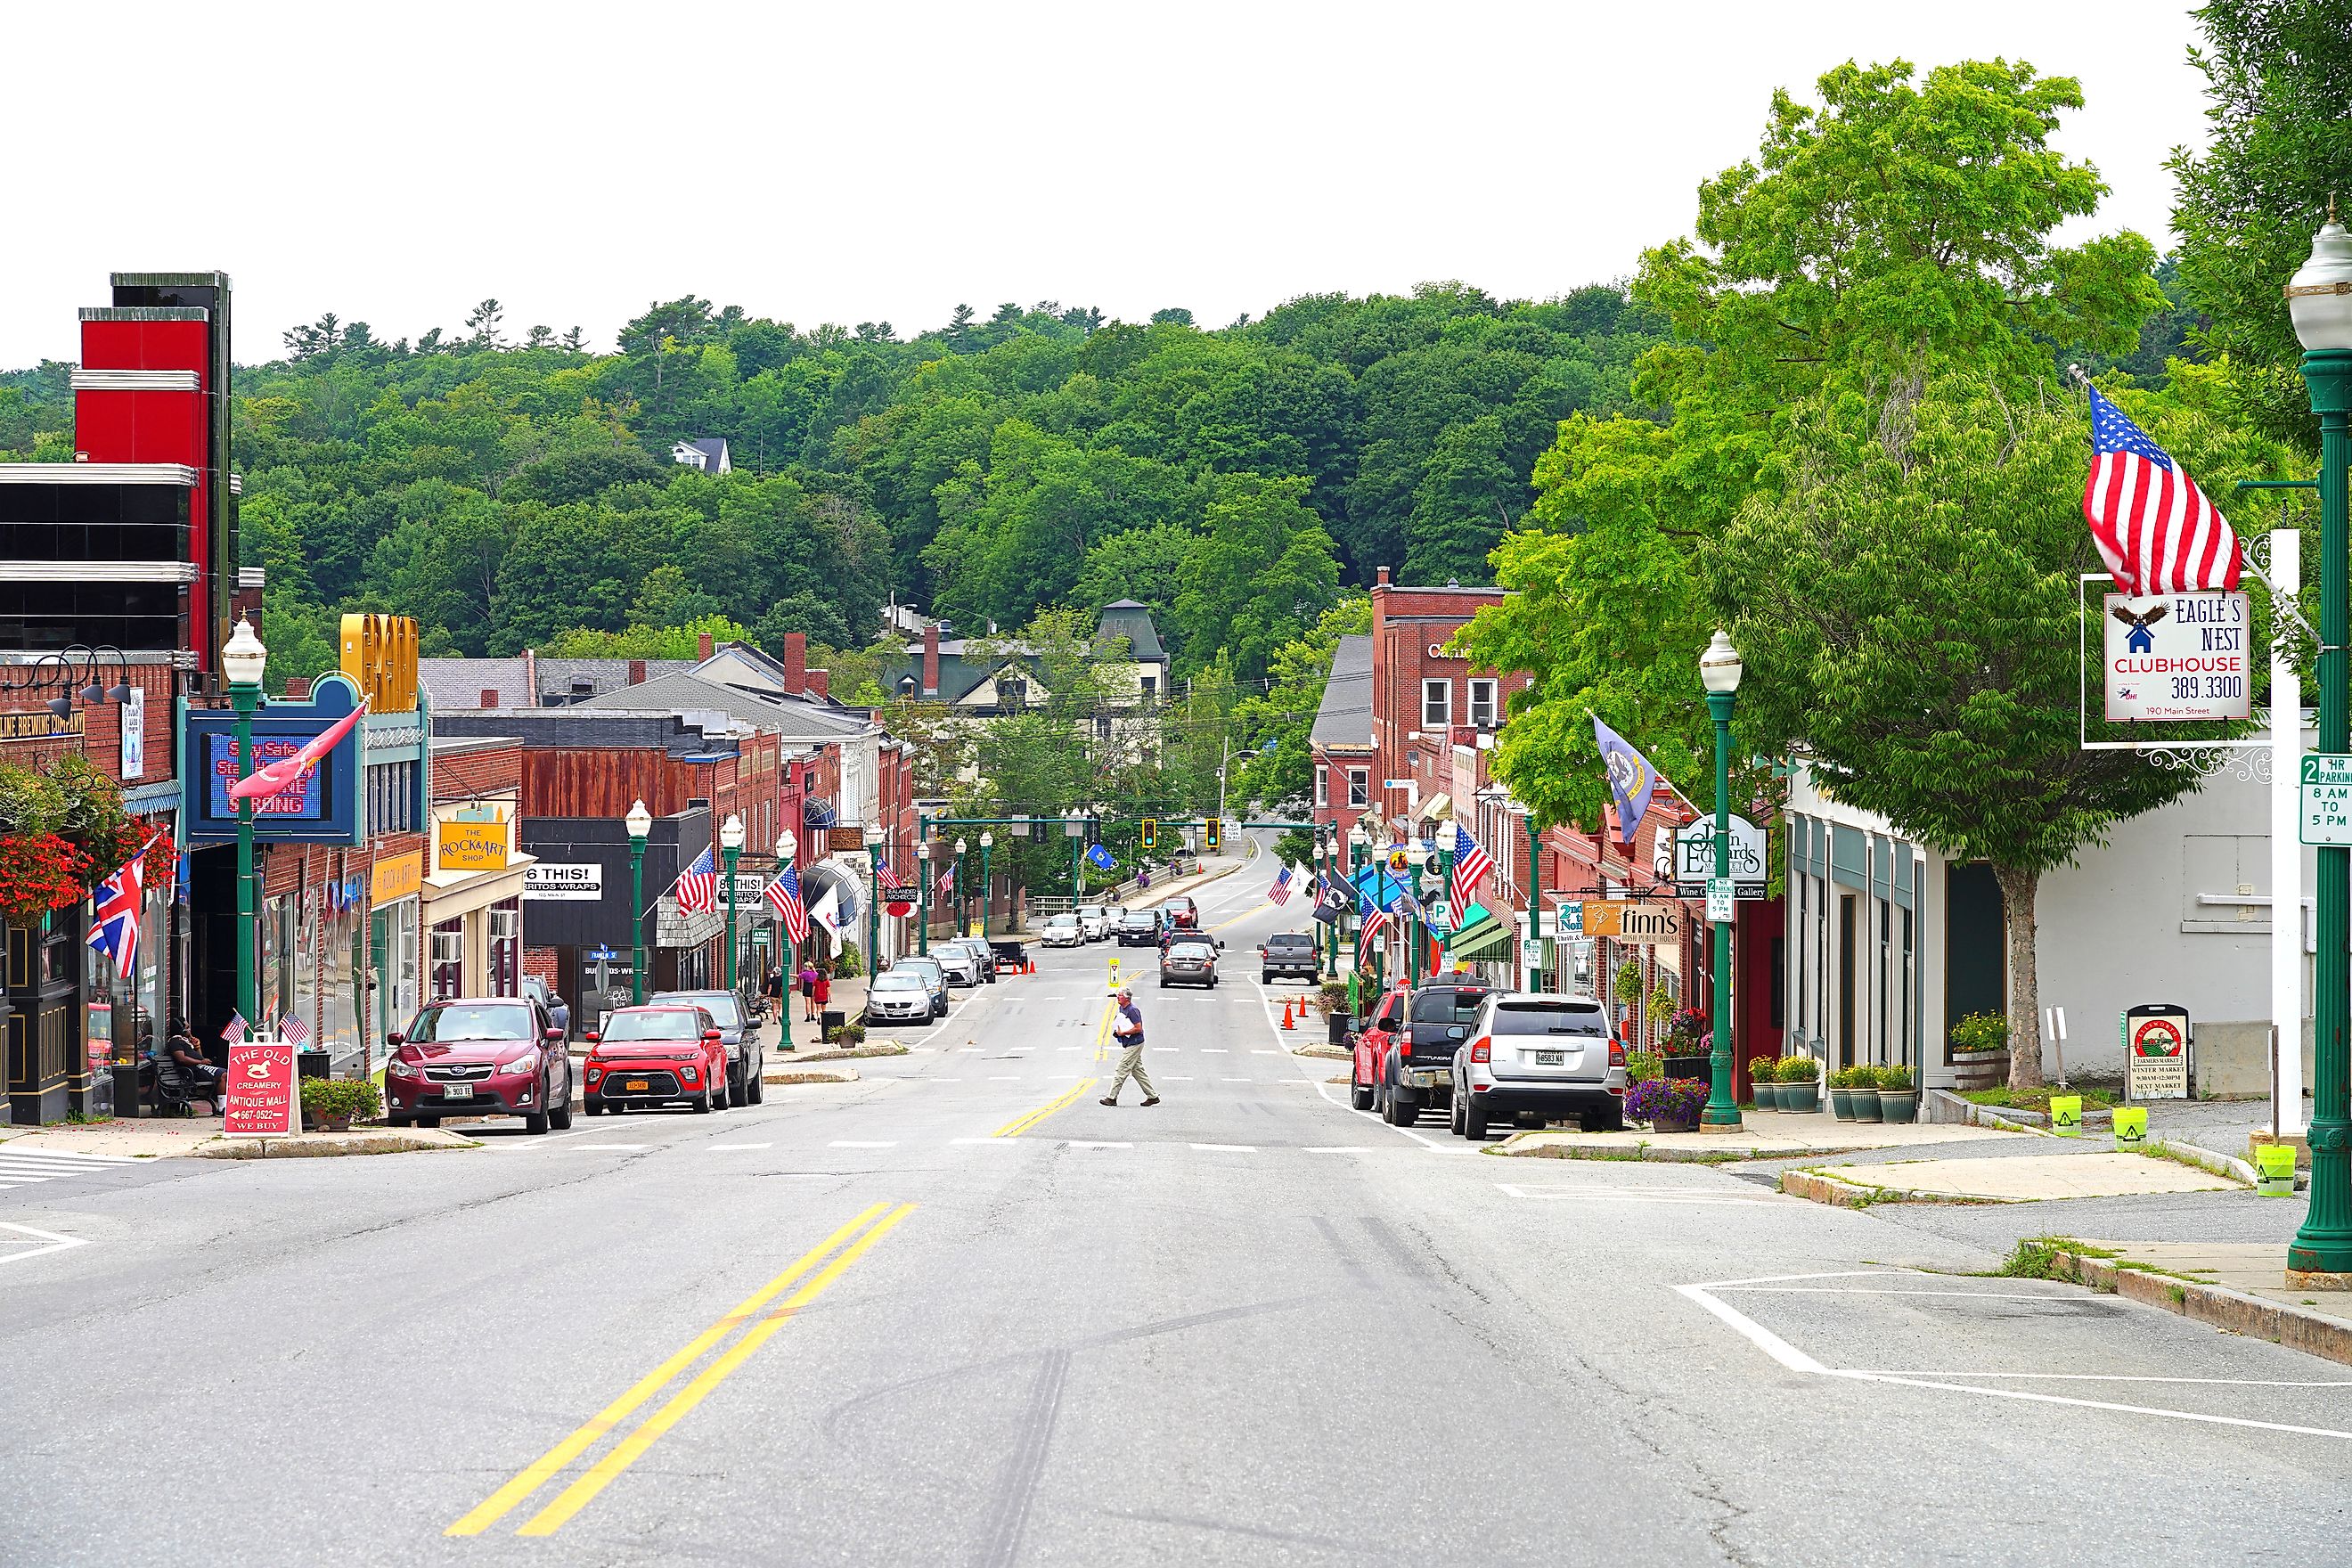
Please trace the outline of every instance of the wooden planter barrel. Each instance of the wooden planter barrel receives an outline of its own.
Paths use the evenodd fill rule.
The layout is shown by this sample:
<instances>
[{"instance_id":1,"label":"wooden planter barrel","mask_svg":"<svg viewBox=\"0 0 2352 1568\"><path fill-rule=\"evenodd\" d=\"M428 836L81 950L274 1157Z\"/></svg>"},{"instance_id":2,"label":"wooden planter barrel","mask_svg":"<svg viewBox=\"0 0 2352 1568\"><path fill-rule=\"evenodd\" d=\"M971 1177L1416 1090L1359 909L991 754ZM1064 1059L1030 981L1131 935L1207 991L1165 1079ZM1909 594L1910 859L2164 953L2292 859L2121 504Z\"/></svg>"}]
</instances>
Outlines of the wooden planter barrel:
<instances>
[{"instance_id":1,"label":"wooden planter barrel","mask_svg":"<svg viewBox=\"0 0 2352 1568\"><path fill-rule=\"evenodd\" d=\"M2006 1082L2008 1060L2007 1051L1955 1054L1954 1059L1958 1089L1962 1093L1998 1088Z\"/></svg>"}]
</instances>

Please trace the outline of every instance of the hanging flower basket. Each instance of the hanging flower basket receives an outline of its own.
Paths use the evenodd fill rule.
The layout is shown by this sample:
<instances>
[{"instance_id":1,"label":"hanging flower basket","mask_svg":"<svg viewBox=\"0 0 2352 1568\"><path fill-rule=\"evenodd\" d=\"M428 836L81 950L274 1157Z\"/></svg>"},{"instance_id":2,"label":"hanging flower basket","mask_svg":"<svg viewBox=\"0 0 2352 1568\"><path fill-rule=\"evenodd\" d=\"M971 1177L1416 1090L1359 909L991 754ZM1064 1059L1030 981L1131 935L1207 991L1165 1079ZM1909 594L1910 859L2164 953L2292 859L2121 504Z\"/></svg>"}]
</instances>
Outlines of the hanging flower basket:
<instances>
[{"instance_id":1,"label":"hanging flower basket","mask_svg":"<svg viewBox=\"0 0 2352 1568\"><path fill-rule=\"evenodd\" d=\"M58 834L42 832L0 837L0 918L12 925L36 922L53 910L79 902L88 885L80 877L88 859Z\"/></svg>"}]
</instances>

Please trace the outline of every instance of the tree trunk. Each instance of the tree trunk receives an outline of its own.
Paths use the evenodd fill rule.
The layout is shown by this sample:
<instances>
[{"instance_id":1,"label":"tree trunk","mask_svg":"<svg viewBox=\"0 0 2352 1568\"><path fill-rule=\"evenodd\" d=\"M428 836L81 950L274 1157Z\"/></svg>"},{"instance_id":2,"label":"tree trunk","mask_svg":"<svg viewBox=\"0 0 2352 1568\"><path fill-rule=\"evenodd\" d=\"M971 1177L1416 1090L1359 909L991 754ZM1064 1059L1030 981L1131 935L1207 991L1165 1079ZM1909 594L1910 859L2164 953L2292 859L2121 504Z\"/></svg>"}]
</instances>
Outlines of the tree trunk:
<instances>
[{"instance_id":1,"label":"tree trunk","mask_svg":"<svg viewBox=\"0 0 2352 1568\"><path fill-rule=\"evenodd\" d=\"M2010 1087L2013 1089L2038 1088L2043 1084L2038 996L2035 903L2039 873L1996 864L1993 871L2003 896L2008 954L2008 1013L2011 1064Z\"/></svg>"}]
</instances>

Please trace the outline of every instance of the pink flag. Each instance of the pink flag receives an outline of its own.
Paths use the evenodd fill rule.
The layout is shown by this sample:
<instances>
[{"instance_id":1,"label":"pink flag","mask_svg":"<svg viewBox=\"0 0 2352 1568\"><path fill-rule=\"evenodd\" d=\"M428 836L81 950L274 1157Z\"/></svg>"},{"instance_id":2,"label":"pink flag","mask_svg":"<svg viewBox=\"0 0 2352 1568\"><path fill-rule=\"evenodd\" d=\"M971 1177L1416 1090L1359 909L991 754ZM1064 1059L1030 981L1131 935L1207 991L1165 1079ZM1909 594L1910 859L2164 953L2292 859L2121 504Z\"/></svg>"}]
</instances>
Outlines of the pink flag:
<instances>
[{"instance_id":1,"label":"pink flag","mask_svg":"<svg viewBox=\"0 0 2352 1568\"><path fill-rule=\"evenodd\" d=\"M257 770L247 777L229 784L226 793L230 799L271 797L289 788L334 748L353 728L366 710L368 700L363 699L354 710L304 744L291 755Z\"/></svg>"}]
</instances>

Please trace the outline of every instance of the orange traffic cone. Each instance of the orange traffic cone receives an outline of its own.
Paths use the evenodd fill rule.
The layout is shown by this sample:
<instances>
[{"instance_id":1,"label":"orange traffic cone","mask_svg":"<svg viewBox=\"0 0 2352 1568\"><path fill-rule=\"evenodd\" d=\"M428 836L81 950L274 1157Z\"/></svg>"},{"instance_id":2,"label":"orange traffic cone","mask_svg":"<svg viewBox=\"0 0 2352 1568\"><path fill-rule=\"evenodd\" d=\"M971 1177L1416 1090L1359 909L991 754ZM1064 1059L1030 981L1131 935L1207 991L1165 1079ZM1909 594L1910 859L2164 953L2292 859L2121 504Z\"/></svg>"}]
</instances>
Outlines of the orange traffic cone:
<instances>
[{"instance_id":1,"label":"orange traffic cone","mask_svg":"<svg viewBox=\"0 0 2352 1568\"><path fill-rule=\"evenodd\" d=\"M1291 1003L1289 999L1286 999L1285 1009L1280 1027L1285 1030L1292 1030L1295 1026Z\"/></svg>"}]
</instances>

